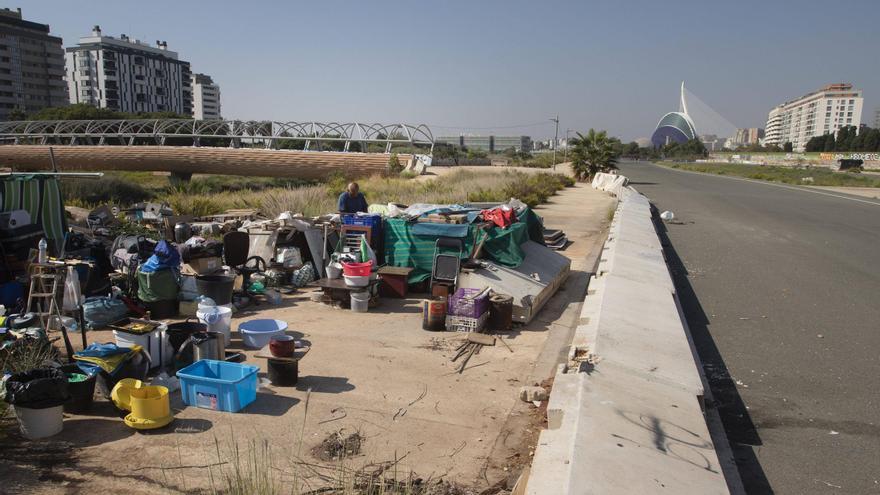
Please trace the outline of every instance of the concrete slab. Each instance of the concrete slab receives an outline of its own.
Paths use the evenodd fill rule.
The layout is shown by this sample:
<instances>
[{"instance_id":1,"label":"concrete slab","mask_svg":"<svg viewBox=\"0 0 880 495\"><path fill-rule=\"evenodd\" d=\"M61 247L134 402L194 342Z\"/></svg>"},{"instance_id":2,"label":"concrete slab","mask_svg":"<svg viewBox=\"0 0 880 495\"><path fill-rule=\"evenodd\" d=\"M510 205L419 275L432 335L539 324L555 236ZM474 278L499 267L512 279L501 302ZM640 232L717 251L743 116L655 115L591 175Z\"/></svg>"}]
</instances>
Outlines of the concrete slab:
<instances>
[{"instance_id":1,"label":"concrete slab","mask_svg":"<svg viewBox=\"0 0 880 495\"><path fill-rule=\"evenodd\" d=\"M647 380L665 383L687 390L695 396L703 396L703 383L695 363L690 341L684 330L672 294L661 287L646 284L612 274L605 276L605 284L593 350L603 368L615 366L642 376Z\"/></svg>"},{"instance_id":2,"label":"concrete slab","mask_svg":"<svg viewBox=\"0 0 880 495\"><path fill-rule=\"evenodd\" d=\"M707 428L705 419L694 396L678 388L660 385L632 375L603 372L601 362L592 374L570 379L563 378L569 402L578 401L578 408L556 403L551 406L566 411L558 418L559 429L542 431L533 465L527 491L530 495L664 493L728 494L726 482Z\"/></svg>"}]
</instances>

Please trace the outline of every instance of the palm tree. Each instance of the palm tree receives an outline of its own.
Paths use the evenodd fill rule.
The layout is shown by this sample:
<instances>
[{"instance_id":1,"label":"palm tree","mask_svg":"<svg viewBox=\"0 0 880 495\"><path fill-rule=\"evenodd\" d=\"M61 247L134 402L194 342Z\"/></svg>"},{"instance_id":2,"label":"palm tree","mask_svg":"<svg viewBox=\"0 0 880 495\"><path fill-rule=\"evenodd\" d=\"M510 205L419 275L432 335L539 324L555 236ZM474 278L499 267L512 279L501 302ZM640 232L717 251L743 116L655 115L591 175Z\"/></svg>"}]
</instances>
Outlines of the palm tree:
<instances>
[{"instance_id":1,"label":"palm tree","mask_svg":"<svg viewBox=\"0 0 880 495\"><path fill-rule=\"evenodd\" d=\"M572 168L576 179L580 181L590 180L597 173L617 169L616 163L620 152L614 145L615 138L609 138L606 131L597 131L591 128L585 136L578 132L576 138L572 139Z\"/></svg>"}]
</instances>

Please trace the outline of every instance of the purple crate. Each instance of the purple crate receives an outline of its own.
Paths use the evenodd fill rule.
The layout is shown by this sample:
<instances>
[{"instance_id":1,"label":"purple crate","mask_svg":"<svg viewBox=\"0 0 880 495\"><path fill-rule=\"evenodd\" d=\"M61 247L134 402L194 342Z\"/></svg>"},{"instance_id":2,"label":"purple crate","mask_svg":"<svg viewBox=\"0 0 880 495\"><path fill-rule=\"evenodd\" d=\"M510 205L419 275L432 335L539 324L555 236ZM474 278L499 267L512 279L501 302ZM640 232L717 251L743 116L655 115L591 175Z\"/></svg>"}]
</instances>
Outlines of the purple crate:
<instances>
[{"instance_id":1,"label":"purple crate","mask_svg":"<svg viewBox=\"0 0 880 495\"><path fill-rule=\"evenodd\" d=\"M478 318L488 311L489 305L489 297L487 293L482 296L472 299L467 299L468 296L473 296L482 292L482 289L460 288L452 295L448 296L448 303L447 314L472 318Z\"/></svg>"}]
</instances>

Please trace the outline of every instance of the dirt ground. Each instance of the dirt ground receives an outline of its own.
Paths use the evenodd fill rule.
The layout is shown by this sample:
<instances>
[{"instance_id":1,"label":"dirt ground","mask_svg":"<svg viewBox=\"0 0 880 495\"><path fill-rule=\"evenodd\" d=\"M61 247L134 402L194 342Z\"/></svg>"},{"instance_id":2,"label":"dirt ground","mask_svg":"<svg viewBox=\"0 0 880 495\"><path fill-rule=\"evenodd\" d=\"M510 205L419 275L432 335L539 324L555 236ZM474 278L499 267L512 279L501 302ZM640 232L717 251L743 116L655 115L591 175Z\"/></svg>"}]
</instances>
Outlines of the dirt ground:
<instances>
[{"instance_id":1,"label":"dirt ground","mask_svg":"<svg viewBox=\"0 0 880 495\"><path fill-rule=\"evenodd\" d=\"M66 415L63 432L49 440L30 442L21 439L13 419L0 434L0 493L171 493L221 488L236 465L268 464L283 482L304 481L320 487L322 477L345 468L392 461L398 474L413 472L426 479L444 478L481 491L489 487L510 488L523 466L528 464L538 434L544 423L543 411L518 399L519 387L542 382L551 375L565 338L573 330L594 256L604 236L612 199L583 184L564 191L539 211L548 227L565 229L573 243L562 253L573 259L572 273L565 285L532 322L498 337L504 341L475 354L462 374L456 373L449 359L465 334L422 331L420 298L381 300L380 306L363 315L311 301L308 288L285 298L280 306L260 306L234 315L231 350L243 350L236 330L239 323L252 318L277 318L289 322L291 333L311 344L311 351L300 364L300 378L296 387L274 387L266 379L266 362L247 351L247 363L261 366L261 385L255 402L237 414L185 407L178 392L171 395L175 421L168 427L149 433L137 433L125 426L110 402L98 395L91 415ZM358 450L342 461L325 462L314 456L325 438L336 434L359 434ZM111 332L89 332L89 341L114 341Z\"/></svg>"}]
</instances>

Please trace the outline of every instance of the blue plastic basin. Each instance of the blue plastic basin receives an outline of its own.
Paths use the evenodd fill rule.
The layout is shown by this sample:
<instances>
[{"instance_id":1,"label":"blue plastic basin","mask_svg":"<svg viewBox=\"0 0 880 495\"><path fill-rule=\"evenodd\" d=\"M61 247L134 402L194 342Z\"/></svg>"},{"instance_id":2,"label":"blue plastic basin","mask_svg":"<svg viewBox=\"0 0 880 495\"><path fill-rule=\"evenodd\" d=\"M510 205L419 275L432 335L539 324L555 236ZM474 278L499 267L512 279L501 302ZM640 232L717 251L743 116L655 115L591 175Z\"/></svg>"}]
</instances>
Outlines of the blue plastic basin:
<instances>
[{"instance_id":1,"label":"blue plastic basin","mask_svg":"<svg viewBox=\"0 0 880 495\"><path fill-rule=\"evenodd\" d=\"M202 408L231 412L237 412L255 400L258 384L257 374L260 370L257 366L213 360L200 360L178 371L177 376L180 381L182 398L185 404Z\"/></svg>"},{"instance_id":2,"label":"blue plastic basin","mask_svg":"<svg viewBox=\"0 0 880 495\"><path fill-rule=\"evenodd\" d=\"M244 322L239 325L239 331L242 337L245 347L256 349L262 348L269 344L272 336L285 332L288 328L288 324L282 320L272 319L255 319Z\"/></svg>"}]
</instances>

